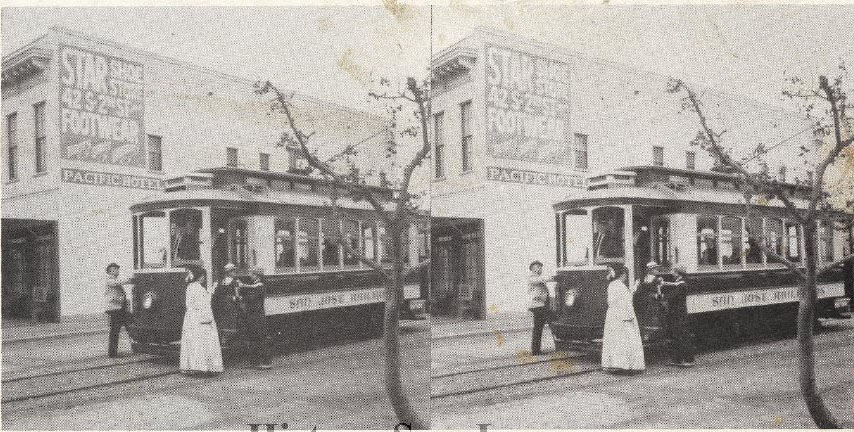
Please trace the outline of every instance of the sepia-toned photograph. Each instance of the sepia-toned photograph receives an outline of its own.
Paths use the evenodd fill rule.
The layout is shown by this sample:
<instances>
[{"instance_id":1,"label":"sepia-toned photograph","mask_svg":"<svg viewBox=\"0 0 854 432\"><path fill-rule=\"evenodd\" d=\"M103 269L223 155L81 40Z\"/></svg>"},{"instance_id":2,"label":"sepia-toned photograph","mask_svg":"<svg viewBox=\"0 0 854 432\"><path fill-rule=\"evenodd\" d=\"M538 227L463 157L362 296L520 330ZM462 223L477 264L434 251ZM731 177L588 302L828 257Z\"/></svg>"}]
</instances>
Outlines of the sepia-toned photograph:
<instances>
[{"instance_id":1,"label":"sepia-toned photograph","mask_svg":"<svg viewBox=\"0 0 854 432\"><path fill-rule=\"evenodd\" d=\"M854 5L683 5L546 2L443 2L386 0L242 6L4 6L0 11L2 46L1 192L2 340L0 427L5 430L464 430L515 429L854 428L854 319L854 101L854 48L846 32L854 18Z\"/></svg>"}]
</instances>

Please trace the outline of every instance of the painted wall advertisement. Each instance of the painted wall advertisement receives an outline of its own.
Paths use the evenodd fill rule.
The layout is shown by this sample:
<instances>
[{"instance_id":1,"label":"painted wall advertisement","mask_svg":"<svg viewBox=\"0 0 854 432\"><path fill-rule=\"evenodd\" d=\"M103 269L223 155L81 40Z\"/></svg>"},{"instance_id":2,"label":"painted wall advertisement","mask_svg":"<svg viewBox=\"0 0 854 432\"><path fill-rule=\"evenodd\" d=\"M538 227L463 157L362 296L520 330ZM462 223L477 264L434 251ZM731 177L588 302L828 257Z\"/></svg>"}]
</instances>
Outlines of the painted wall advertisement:
<instances>
[{"instance_id":1,"label":"painted wall advertisement","mask_svg":"<svg viewBox=\"0 0 854 432\"><path fill-rule=\"evenodd\" d=\"M503 167L493 167L487 167L486 174L487 180L511 183L528 184L546 186L581 188L586 187L586 179L582 177L556 173L541 172Z\"/></svg>"},{"instance_id":2,"label":"painted wall advertisement","mask_svg":"<svg viewBox=\"0 0 854 432\"><path fill-rule=\"evenodd\" d=\"M115 165L140 167L145 166L144 97L143 65L138 63L76 47L61 45L59 49L60 145L62 158L66 159Z\"/></svg>"},{"instance_id":3,"label":"painted wall advertisement","mask_svg":"<svg viewBox=\"0 0 854 432\"><path fill-rule=\"evenodd\" d=\"M488 155L498 158L556 164L572 165L572 143L569 125L570 103L569 97L571 72L569 64L551 59L501 47L486 45L485 51L486 91L486 143Z\"/></svg>"}]
</instances>

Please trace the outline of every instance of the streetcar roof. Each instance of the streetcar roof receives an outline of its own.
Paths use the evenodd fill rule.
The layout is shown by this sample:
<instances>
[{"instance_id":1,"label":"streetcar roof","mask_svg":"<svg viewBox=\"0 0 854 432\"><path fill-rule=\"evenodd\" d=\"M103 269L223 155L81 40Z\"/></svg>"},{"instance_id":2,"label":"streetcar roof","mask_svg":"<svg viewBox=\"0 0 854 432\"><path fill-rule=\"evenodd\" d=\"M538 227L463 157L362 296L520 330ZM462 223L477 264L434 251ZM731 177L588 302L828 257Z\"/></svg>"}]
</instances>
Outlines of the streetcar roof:
<instances>
[{"instance_id":1,"label":"streetcar roof","mask_svg":"<svg viewBox=\"0 0 854 432\"><path fill-rule=\"evenodd\" d=\"M217 189L192 189L160 193L142 200L130 207L133 212L187 206L214 206L243 207L256 204L290 205L322 207L329 202L329 198L315 192L283 191L269 191L265 193L254 193L247 190ZM363 201L356 202L350 198L343 197L338 199L338 207L345 209L362 210L374 210L370 203ZM386 210L392 210L392 203L385 203Z\"/></svg>"}]
</instances>

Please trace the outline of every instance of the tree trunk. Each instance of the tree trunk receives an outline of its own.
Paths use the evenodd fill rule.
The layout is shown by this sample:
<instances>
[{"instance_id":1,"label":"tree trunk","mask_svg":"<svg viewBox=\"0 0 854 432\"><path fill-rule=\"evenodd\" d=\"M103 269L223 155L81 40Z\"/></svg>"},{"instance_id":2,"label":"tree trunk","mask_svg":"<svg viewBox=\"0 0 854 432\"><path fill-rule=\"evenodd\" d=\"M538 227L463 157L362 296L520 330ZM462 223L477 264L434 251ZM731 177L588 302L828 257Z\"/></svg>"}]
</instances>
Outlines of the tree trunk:
<instances>
[{"instance_id":1,"label":"tree trunk","mask_svg":"<svg viewBox=\"0 0 854 432\"><path fill-rule=\"evenodd\" d=\"M402 385L401 370L399 332L399 310L404 281L402 275L403 271L401 249L401 229L396 226L390 228L392 238L394 257L392 280L387 283L385 301L384 331L385 353L385 385L388 396L399 422L408 424L413 429L427 429L427 425L414 410Z\"/></svg>"},{"instance_id":2,"label":"tree trunk","mask_svg":"<svg viewBox=\"0 0 854 432\"><path fill-rule=\"evenodd\" d=\"M800 300L798 313L797 334L799 349L799 363L800 371L799 376L800 390L812 418L819 428L839 428L838 422L826 407L816 387L814 345L813 330L815 317L816 295L816 273L817 263L815 228L810 223L804 225L806 272L806 278L800 286Z\"/></svg>"}]
</instances>

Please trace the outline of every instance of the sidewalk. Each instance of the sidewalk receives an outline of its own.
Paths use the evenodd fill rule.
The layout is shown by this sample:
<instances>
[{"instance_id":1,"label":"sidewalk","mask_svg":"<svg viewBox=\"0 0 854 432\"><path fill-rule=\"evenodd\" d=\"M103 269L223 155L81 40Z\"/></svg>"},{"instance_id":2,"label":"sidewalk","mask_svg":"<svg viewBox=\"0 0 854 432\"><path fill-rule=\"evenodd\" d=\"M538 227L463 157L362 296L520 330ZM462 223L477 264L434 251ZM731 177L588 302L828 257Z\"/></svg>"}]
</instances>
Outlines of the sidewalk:
<instances>
[{"instance_id":1,"label":"sidewalk","mask_svg":"<svg viewBox=\"0 0 854 432\"><path fill-rule=\"evenodd\" d=\"M521 332L530 330L533 325L532 316L528 311L521 312L505 312L490 314L483 320L464 319L436 316L431 317L432 340L437 340L488 335L488 334Z\"/></svg>"},{"instance_id":2,"label":"sidewalk","mask_svg":"<svg viewBox=\"0 0 854 432\"><path fill-rule=\"evenodd\" d=\"M0 337L3 345L22 342L55 339L97 333L104 333L108 331L107 317L102 313L96 314L64 317L61 323L39 323L27 320L2 320L2 333Z\"/></svg>"}]
</instances>

